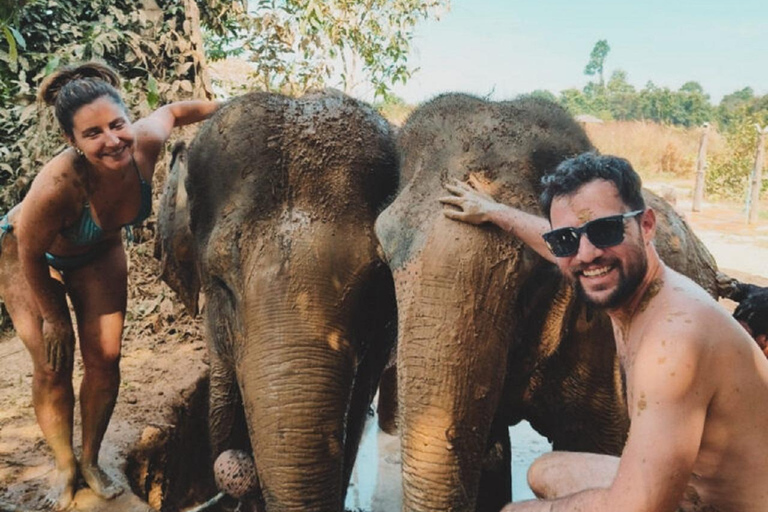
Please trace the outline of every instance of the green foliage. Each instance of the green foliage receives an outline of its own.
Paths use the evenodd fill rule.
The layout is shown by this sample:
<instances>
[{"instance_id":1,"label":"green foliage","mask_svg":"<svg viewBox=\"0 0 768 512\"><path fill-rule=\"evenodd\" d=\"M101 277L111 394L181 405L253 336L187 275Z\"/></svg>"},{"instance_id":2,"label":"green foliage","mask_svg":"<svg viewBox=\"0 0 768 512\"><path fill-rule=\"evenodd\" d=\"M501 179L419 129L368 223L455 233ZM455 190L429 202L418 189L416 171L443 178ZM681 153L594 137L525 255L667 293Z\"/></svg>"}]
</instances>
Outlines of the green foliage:
<instances>
[{"instance_id":1,"label":"green foliage","mask_svg":"<svg viewBox=\"0 0 768 512\"><path fill-rule=\"evenodd\" d=\"M749 184L749 178L755 163L756 146L758 135L754 125L758 124L758 116L752 115L746 115L732 122L726 134L727 151L710 161L708 167L706 175L706 191L709 197L715 199L724 198L738 200L745 200ZM763 183L763 190L767 189Z\"/></svg>"},{"instance_id":2,"label":"green foliage","mask_svg":"<svg viewBox=\"0 0 768 512\"><path fill-rule=\"evenodd\" d=\"M610 50L607 40L602 39L596 42L591 52L589 60L585 68L584 73L589 76L593 76L597 74L599 78L599 85L602 89L604 85L604 79L603 77L605 60Z\"/></svg>"},{"instance_id":3,"label":"green foliage","mask_svg":"<svg viewBox=\"0 0 768 512\"><path fill-rule=\"evenodd\" d=\"M15 13L15 23L25 44L15 57L9 52L0 52L0 108L5 113L0 120L0 211L5 211L20 200L34 176L45 162L65 146L49 109L40 107L35 100L35 92L43 78L60 65L91 60L105 61L117 70L124 79L125 99L134 116L141 117L161 103L189 97L209 95L208 87L203 79L204 63L201 58L201 48L194 42L201 39L194 29L197 25L197 7L189 0L165 0L163 10L144 10L141 0L27 0Z\"/></svg>"},{"instance_id":4,"label":"green foliage","mask_svg":"<svg viewBox=\"0 0 768 512\"><path fill-rule=\"evenodd\" d=\"M413 71L406 64L415 25L447 6L449 0L251 0L249 12L240 11L229 15L219 32L208 37L209 58L220 58L230 55L246 56L255 66L254 80L260 87L292 94L299 93L311 88L338 84L346 92L352 92L364 85L372 85L375 96L384 97L389 94L392 85L407 82Z\"/></svg>"},{"instance_id":5,"label":"green foliage","mask_svg":"<svg viewBox=\"0 0 768 512\"><path fill-rule=\"evenodd\" d=\"M723 97L718 107L716 112L718 120L721 126L728 128L733 124L739 122L746 116L750 116L754 117L756 121L762 125L768 124L768 95L761 97L755 96L752 87L746 87Z\"/></svg>"}]
</instances>

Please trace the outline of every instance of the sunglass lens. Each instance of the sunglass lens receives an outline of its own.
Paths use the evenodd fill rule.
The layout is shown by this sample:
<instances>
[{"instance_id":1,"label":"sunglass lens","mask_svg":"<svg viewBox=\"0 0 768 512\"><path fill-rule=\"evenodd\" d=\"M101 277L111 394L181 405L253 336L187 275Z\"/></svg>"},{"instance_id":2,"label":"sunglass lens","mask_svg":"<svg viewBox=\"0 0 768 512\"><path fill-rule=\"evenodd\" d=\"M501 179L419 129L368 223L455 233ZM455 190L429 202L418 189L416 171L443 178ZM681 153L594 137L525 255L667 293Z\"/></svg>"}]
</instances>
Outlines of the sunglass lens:
<instances>
[{"instance_id":1,"label":"sunglass lens","mask_svg":"<svg viewBox=\"0 0 768 512\"><path fill-rule=\"evenodd\" d=\"M586 225L586 234L592 244L597 247L604 248L617 245L622 242L624 233L624 222L622 217L615 217L611 218L598 219Z\"/></svg>"},{"instance_id":2,"label":"sunglass lens","mask_svg":"<svg viewBox=\"0 0 768 512\"><path fill-rule=\"evenodd\" d=\"M568 256L577 252L579 244L579 234L572 228L563 228L547 233L545 236L545 240L556 257L563 257Z\"/></svg>"}]
</instances>

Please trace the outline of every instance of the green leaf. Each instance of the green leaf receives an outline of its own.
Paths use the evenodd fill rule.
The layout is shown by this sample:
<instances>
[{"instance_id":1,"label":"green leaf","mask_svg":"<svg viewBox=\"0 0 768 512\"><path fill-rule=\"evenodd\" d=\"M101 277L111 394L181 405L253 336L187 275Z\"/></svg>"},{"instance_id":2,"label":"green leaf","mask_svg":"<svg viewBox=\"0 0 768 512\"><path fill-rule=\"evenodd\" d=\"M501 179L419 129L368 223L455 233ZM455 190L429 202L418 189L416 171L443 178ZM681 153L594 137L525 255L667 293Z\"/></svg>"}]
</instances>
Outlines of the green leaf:
<instances>
[{"instance_id":1,"label":"green leaf","mask_svg":"<svg viewBox=\"0 0 768 512\"><path fill-rule=\"evenodd\" d=\"M53 72L55 69L59 67L60 63L60 57L56 55L55 55L50 58L50 59L46 65L44 74L46 76Z\"/></svg>"},{"instance_id":2,"label":"green leaf","mask_svg":"<svg viewBox=\"0 0 768 512\"><path fill-rule=\"evenodd\" d=\"M158 105L160 97L158 91L158 84L155 78L150 74L147 80L147 101L150 108L154 110Z\"/></svg>"},{"instance_id":3,"label":"green leaf","mask_svg":"<svg viewBox=\"0 0 768 512\"><path fill-rule=\"evenodd\" d=\"M8 28L12 33L19 47L20 47L24 50L26 50L26 42L24 38L20 32L16 29L13 27L8 27Z\"/></svg>"},{"instance_id":4,"label":"green leaf","mask_svg":"<svg viewBox=\"0 0 768 512\"><path fill-rule=\"evenodd\" d=\"M8 43L9 49L8 53L9 55L9 63L13 67L15 66L17 61L18 57L16 42L11 31L9 27L4 26L3 29L4 34Z\"/></svg>"}]
</instances>

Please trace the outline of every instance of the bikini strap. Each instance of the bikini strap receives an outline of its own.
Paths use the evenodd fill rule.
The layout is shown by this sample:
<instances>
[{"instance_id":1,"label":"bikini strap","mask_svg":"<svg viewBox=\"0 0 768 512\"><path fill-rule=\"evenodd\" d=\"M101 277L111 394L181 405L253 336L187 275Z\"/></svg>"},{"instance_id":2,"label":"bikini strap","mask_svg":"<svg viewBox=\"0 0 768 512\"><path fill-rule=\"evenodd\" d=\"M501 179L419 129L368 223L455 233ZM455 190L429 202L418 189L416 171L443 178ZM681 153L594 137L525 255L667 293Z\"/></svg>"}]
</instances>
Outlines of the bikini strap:
<instances>
[{"instance_id":1,"label":"bikini strap","mask_svg":"<svg viewBox=\"0 0 768 512\"><path fill-rule=\"evenodd\" d=\"M139 169L134 157L132 153L131 156L131 160L134 168L141 183L145 183L145 181L142 176Z\"/></svg>"}]
</instances>

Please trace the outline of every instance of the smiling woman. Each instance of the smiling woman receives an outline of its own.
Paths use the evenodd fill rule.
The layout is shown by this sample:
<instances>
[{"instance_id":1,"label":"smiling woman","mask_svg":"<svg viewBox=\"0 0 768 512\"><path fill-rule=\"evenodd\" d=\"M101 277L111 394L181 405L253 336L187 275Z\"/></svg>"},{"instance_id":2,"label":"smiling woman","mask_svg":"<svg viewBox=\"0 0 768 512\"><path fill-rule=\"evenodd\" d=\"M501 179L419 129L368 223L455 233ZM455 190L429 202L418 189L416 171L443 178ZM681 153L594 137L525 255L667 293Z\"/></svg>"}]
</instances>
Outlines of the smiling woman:
<instances>
[{"instance_id":1,"label":"smiling woman","mask_svg":"<svg viewBox=\"0 0 768 512\"><path fill-rule=\"evenodd\" d=\"M120 381L119 362L126 303L127 269L120 231L124 227L140 223L151 214L151 180L159 154L174 127L201 121L217 110L218 103L210 101L184 101L164 106L133 124L118 90L121 81L115 71L101 64L93 62L74 67L65 67L51 74L40 87L39 98L54 107L59 126L70 145L42 168L23 201L0 219L0 291L16 330L31 355L34 365L32 392L36 417L55 458L54 482L48 500L52 508L63 510L72 503L78 474L95 493L108 500L121 491L98 466L98 454L116 399ZM75 336L65 297L69 295L74 310L84 367L80 396L82 420L82 454L78 464L72 446L74 397L72 373ZM11 283L9 276L23 276Z\"/></svg>"}]
</instances>

